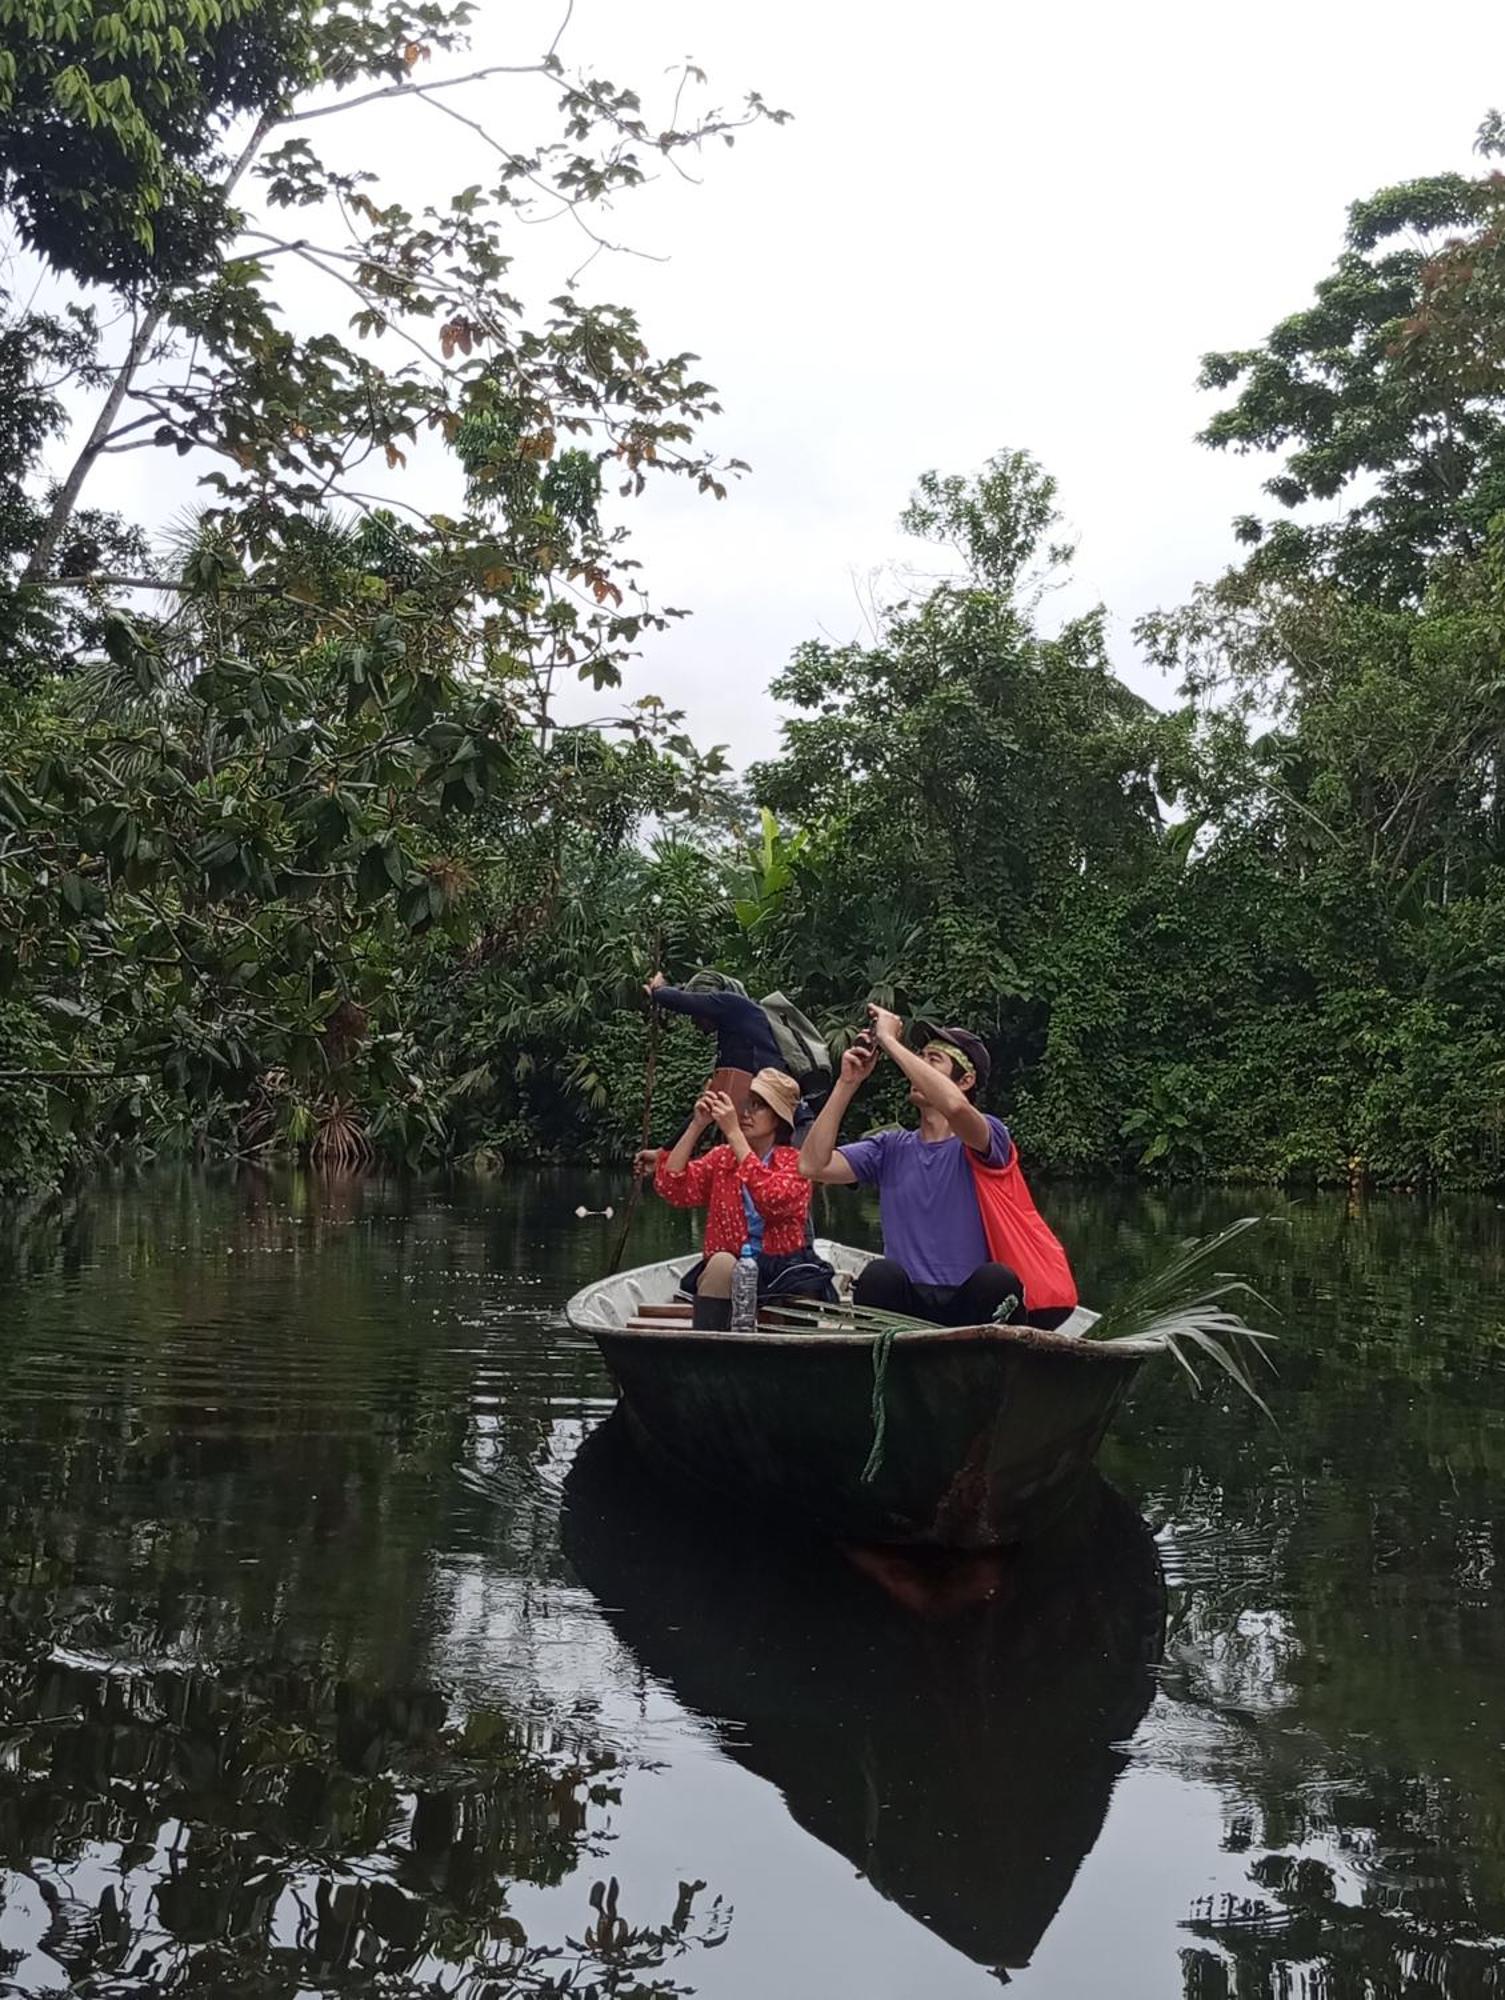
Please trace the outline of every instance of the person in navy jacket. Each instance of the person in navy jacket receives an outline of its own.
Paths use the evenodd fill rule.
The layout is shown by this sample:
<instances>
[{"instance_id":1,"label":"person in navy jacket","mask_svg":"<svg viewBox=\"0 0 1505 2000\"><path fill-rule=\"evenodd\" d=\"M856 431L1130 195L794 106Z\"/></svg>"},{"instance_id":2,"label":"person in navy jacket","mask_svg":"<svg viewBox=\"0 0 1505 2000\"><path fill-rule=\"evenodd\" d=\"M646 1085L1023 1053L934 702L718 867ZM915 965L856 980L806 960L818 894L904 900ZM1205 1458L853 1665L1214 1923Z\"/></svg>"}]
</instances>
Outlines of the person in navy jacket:
<instances>
[{"instance_id":1,"label":"person in navy jacket","mask_svg":"<svg viewBox=\"0 0 1505 2000\"><path fill-rule=\"evenodd\" d=\"M701 1031L716 1036L716 1069L742 1072L750 1086L751 1078L764 1068L782 1072L784 1060L766 1013L756 1002L737 990L672 986L661 972L655 972L645 989L652 1004L690 1018ZM733 1089L727 1093L736 1097L740 1094Z\"/></svg>"}]
</instances>

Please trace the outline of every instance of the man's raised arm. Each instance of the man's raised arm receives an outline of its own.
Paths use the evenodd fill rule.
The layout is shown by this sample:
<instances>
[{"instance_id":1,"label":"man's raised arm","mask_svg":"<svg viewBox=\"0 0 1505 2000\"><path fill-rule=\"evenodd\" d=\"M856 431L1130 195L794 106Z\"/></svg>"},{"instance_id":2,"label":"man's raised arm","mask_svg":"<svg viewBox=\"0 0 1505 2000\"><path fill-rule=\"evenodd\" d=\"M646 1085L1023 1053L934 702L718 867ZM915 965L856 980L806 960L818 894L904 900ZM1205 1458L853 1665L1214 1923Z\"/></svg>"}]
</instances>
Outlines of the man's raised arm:
<instances>
[{"instance_id":1,"label":"man's raised arm","mask_svg":"<svg viewBox=\"0 0 1505 2000\"><path fill-rule=\"evenodd\" d=\"M897 1015L872 1005L869 1009L877 1042L907 1076L914 1087L972 1151L987 1157L993 1144L992 1127L966 1091L902 1042L903 1025Z\"/></svg>"},{"instance_id":2,"label":"man's raised arm","mask_svg":"<svg viewBox=\"0 0 1505 2000\"><path fill-rule=\"evenodd\" d=\"M845 1052L838 1077L821 1111L805 1136L799 1156L799 1171L806 1180L829 1185L854 1185L857 1178L850 1164L836 1148L841 1124L847 1108L876 1063L877 1049L854 1046Z\"/></svg>"}]
</instances>

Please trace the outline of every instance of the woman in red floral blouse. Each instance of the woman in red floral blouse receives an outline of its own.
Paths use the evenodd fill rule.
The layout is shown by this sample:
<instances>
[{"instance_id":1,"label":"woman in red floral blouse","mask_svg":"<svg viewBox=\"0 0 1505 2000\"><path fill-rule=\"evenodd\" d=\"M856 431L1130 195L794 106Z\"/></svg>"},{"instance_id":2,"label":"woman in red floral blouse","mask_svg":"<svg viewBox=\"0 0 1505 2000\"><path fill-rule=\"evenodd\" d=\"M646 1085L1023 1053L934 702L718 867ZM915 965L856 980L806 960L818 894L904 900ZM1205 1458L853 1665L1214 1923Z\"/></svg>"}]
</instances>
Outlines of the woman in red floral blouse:
<instances>
[{"instance_id":1,"label":"woman in red floral blouse","mask_svg":"<svg viewBox=\"0 0 1505 2000\"><path fill-rule=\"evenodd\" d=\"M729 1327L732 1270L745 1245L752 1245L759 1267L759 1298L834 1297L832 1268L809 1248L808 1228L812 1184L799 1175L799 1152L789 1143L799 1099L798 1085L783 1073L767 1068L756 1075L741 1113L728 1095L708 1087L697 1102L693 1117L673 1149L660 1157L653 1177L656 1192L675 1207L708 1208L702 1260L680 1283L694 1300L693 1326L721 1331ZM697 1142L713 1122L726 1140L699 1158L691 1157Z\"/></svg>"}]
</instances>

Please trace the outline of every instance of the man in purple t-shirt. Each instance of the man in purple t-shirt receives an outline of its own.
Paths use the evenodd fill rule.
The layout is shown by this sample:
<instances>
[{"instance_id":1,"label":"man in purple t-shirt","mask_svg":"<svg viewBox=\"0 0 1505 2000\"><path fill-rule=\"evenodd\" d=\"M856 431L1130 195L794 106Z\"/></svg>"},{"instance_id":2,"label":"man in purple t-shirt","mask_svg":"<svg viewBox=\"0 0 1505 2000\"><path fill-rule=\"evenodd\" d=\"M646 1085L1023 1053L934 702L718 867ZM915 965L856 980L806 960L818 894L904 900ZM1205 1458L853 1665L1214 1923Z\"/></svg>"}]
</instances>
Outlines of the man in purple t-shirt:
<instances>
[{"instance_id":1,"label":"man in purple t-shirt","mask_svg":"<svg viewBox=\"0 0 1505 2000\"><path fill-rule=\"evenodd\" d=\"M837 1082L802 1146L799 1169L806 1178L829 1185L875 1184L878 1193L885 1254L864 1268L853 1292L858 1303L946 1325L965 1326L1025 1318L1023 1282L1011 1268L990 1258L967 1151L994 1168L1007 1165L1013 1149L1009 1132L999 1119L980 1110L973 1097L986 1083L991 1065L984 1043L962 1028L939 1028L919 1052L904 1045L900 1019L886 1010L871 1006L872 1043L847 1050ZM837 1148L843 1113L883 1052L905 1072L920 1120L918 1129L885 1131ZM1070 1309L1031 1312L1031 1324L1053 1327L1070 1316Z\"/></svg>"}]
</instances>

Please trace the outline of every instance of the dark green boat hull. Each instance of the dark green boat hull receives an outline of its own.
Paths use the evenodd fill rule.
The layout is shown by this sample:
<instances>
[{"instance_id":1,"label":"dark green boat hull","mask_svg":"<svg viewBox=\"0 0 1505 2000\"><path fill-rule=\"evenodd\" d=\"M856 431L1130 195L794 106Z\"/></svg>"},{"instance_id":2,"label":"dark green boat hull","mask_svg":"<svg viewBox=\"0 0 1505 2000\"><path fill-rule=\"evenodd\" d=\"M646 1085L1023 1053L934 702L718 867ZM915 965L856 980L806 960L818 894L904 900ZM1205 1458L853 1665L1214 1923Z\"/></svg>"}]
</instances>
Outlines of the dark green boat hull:
<instances>
[{"instance_id":1,"label":"dark green boat hull","mask_svg":"<svg viewBox=\"0 0 1505 2000\"><path fill-rule=\"evenodd\" d=\"M1013 1326L900 1334L889 1349L883 1395L884 1443L876 1471L864 1478L874 1441L872 1340L852 1334L699 1334L674 1326L642 1331L590 1326L618 1388L628 1425L640 1448L664 1471L756 1508L800 1521L840 1539L861 1543L984 1549L1031 1538L1067 1507L1089 1471L1110 1421L1149 1351Z\"/></svg>"}]
</instances>

